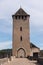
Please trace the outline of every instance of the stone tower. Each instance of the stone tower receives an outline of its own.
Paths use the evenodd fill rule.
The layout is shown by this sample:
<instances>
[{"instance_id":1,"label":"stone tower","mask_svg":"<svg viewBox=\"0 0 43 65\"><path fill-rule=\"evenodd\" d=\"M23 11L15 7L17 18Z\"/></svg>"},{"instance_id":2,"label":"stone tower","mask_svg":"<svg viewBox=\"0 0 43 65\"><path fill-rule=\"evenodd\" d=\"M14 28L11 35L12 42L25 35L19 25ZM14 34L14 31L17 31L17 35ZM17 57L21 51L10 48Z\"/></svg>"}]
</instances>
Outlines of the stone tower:
<instances>
[{"instance_id":1,"label":"stone tower","mask_svg":"<svg viewBox=\"0 0 43 65\"><path fill-rule=\"evenodd\" d=\"M18 57L25 57L30 56L30 34L29 21L30 15L28 15L21 7L13 16L12 14L13 22L13 45L12 43L13 48L12 46L13 50L12 49L13 52L13 56Z\"/></svg>"}]
</instances>

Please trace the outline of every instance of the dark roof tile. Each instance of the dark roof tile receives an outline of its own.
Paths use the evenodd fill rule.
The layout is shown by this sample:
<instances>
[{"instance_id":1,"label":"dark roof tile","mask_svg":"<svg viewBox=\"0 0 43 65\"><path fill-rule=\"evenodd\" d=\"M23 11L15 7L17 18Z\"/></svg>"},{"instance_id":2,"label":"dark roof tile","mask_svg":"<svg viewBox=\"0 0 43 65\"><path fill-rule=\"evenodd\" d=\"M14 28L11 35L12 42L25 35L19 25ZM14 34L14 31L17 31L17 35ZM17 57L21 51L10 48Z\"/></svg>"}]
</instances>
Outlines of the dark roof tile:
<instances>
[{"instance_id":1,"label":"dark roof tile","mask_svg":"<svg viewBox=\"0 0 43 65\"><path fill-rule=\"evenodd\" d=\"M32 43L30 43L30 48L38 48L39 49L37 46Z\"/></svg>"},{"instance_id":2,"label":"dark roof tile","mask_svg":"<svg viewBox=\"0 0 43 65\"><path fill-rule=\"evenodd\" d=\"M13 15L12 16L20 15L24 15L31 16L29 15L21 8Z\"/></svg>"}]
</instances>

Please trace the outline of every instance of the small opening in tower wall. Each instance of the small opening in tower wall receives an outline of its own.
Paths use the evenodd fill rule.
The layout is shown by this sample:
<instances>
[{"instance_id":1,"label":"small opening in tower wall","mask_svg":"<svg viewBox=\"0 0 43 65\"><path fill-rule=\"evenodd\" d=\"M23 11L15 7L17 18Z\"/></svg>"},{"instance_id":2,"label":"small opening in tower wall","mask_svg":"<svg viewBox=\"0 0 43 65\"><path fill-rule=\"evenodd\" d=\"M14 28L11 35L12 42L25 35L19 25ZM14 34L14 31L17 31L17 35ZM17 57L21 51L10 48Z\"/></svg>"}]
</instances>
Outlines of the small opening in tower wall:
<instances>
[{"instance_id":1,"label":"small opening in tower wall","mask_svg":"<svg viewBox=\"0 0 43 65\"><path fill-rule=\"evenodd\" d=\"M20 41L22 41L22 35L20 38Z\"/></svg>"},{"instance_id":2,"label":"small opening in tower wall","mask_svg":"<svg viewBox=\"0 0 43 65\"><path fill-rule=\"evenodd\" d=\"M22 18L23 20L23 15Z\"/></svg>"},{"instance_id":3,"label":"small opening in tower wall","mask_svg":"<svg viewBox=\"0 0 43 65\"><path fill-rule=\"evenodd\" d=\"M20 20L20 15L19 18Z\"/></svg>"},{"instance_id":4,"label":"small opening in tower wall","mask_svg":"<svg viewBox=\"0 0 43 65\"><path fill-rule=\"evenodd\" d=\"M15 19L21 19L26 20L27 18L27 16L15 16Z\"/></svg>"},{"instance_id":5,"label":"small opening in tower wall","mask_svg":"<svg viewBox=\"0 0 43 65\"><path fill-rule=\"evenodd\" d=\"M20 27L20 31L22 31L22 27Z\"/></svg>"},{"instance_id":6,"label":"small opening in tower wall","mask_svg":"<svg viewBox=\"0 0 43 65\"><path fill-rule=\"evenodd\" d=\"M17 16L15 16L15 19L17 19Z\"/></svg>"},{"instance_id":7,"label":"small opening in tower wall","mask_svg":"<svg viewBox=\"0 0 43 65\"><path fill-rule=\"evenodd\" d=\"M25 16L25 19L27 19L27 16Z\"/></svg>"},{"instance_id":8,"label":"small opening in tower wall","mask_svg":"<svg viewBox=\"0 0 43 65\"><path fill-rule=\"evenodd\" d=\"M25 17L22 19L26 20L27 18L27 16L23 16Z\"/></svg>"}]
</instances>

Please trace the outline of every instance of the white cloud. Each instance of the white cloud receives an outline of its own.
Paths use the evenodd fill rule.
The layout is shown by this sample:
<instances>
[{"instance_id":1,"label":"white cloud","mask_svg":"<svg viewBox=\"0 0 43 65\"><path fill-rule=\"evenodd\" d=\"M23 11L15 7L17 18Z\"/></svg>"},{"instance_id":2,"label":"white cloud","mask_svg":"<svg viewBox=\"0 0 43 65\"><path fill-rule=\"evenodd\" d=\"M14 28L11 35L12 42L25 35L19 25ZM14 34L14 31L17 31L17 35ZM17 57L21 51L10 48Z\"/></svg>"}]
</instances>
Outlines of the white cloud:
<instances>
[{"instance_id":1,"label":"white cloud","mask_svg":"<svg viewBox=\"0 0 43 65\"><path fill-rule=\"evenodd\" d=\"M26 0L28 1L22 0L23 1L19 0L14 1L16 0L6 0L8 1L4 0L5 1L2 0L0 4L0 9L1 7L0 12L0 18L6 18L11 20L11 16L14 12L15 14L16 9L17 11L20 6L21 3L21 7L22 7L26 10L27 8L27 12L30 13L31 17L32 20L31 20L33 24L38 26L41 25L42 25L43 21L42 23L43 17L43 11L42 6L43 8L42 4L43 6L43 0L37 0L39 1L35 0L37 1L33 0L32 1L30 0ZM30 11L29 9L30 7ZM40 10L40 8L41 8L41 9Z\"/></svg>"},{"instance_id":2,"label":"white cloud","mask_svg":"<svg viewBox=\"0 0 43 65\"><path fill-rule=\"evenodd\" d=\"M7 41L5 42L0 42L0 50L3 49L7 49L12 48L12 41Z\"/></svg>"},{"instance_id":3,"label":"white cloud","mask_svg":"<svg viewBox=\"0 0 43 65\"><path fill-rule=\"evenodd\" d=\"M36 9L31 9L30 13L31 17L30 15L30 20L31 22L29 23L33 23L31 24L37 27L38 26L43 26L43 12L39 11Z\"/></svg>"}]
</instances>

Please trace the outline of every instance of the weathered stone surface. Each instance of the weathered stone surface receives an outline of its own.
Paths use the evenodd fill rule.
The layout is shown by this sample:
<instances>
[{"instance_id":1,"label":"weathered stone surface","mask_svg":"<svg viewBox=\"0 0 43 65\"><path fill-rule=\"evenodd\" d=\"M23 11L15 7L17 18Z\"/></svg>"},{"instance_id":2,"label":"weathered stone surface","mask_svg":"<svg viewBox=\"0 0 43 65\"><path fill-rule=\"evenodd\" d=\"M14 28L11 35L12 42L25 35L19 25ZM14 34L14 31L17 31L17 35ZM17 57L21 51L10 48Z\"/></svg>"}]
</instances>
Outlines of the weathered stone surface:
<instances>
[{"instance_id":1,"label":"weathered stone surface","mask_svg":"<svg viewBox=\"0 0 43 65\"><path fill-rule=\"evenodd\" d=\"M15 19L15 15L13 18L13 56L17 57L21 57L19 56L24 57L30 56L30 34L29 21L29 17L28 15L26 19L22 19L22 17L20 20L18 15L18 19ZM22 27L22 31L20 31L20 27ZM21 35L22 37L22 42L20 39ZM20 50L20 54L19 52ZM20 14L20 16L21 16L21 15ZM22 50L21 51L21 49L22 49Z\"/></svg>"},{"instance_id":2,"label":"weathered stone surface","mask_svg":"<svg viewBox=\"0 0 43 65\"><path fill-rule=\"evenodd\" d=\"M37 61L31 61L25 58L15 58L14 60L3 64L4 65L37 65Z\"/></svg>"}]
</instances>

